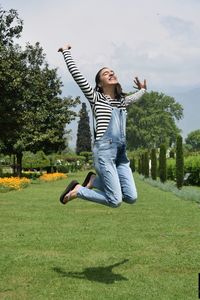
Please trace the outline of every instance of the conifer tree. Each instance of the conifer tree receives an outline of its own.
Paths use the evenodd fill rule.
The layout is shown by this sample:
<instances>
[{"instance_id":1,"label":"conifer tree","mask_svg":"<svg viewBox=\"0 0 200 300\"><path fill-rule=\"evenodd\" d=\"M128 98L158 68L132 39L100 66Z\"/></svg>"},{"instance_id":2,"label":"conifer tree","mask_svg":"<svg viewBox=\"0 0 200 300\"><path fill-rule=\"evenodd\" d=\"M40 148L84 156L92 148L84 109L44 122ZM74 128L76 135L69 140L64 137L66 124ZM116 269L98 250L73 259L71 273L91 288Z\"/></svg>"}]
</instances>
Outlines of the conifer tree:
<instances>
[{"instance_id":1,"label":"conifer tree","mask_svg":"<svg viewBox=\"0 0 200 300\"><path fill-rule=\"evenodd\" d=\"M179 136L177 136L176 147L176 182L177 188L181 188L183 184L184 170L184 164L183 151L182 138L179 134Z\"/></svg>"},{"instance_id":2,"label":"conifer tree","mask_svg":"<svg viewBox=\"0 0 200 300\"><path fill-rule=\"evenodd\" d=\"M141 174L142 174L142 167L141 156L139 156L138 161L138 173Z\"/></svg>"},{"instance_id":3,"label":"conifer tree","mask_svg":"<svg viewBox=\"0 0 200 300\"><path fill-rule=\"evenodd\" d=\"M141 174L144 175L145 175L145 156L143 152L141 155Z\"/></svg>"},{"instance_id":4,"label":"conifer tree","mask_svg":"<svg viewBox=\"0 0 200 300\"><path fill-rule=\"evenodd\" d=\"M136 167L135 166L135 159L133 156L130 160L130 165L132 172L135 172Z\"/></svg>"},{"instance_id":5,"label":"conifer tree","mask_svg":"<svg viewBox=\"0 0 200 300\"><path fill-rule=\"evenodd\" d=\"M149 176L149 155L148 151L145 151L144 156L144 163L145 167L144 171L144 175L147 179Z\"/></svg>"},{"instance_id":6,"label":"conifer tree","mask_svg":"<svg viewBox=\"0 0 200 300\"><path fill-rule=\"evenodd\" d=\"M161 144L160 148L159 163L159 170L160 180L163 184L166 181L167 177L166 159L166 148L165 144Z\"/></svg>"},{"instance_id":7,"label":"conifer tree","mask_svg":"<svg viewBox=\"0 0 200 300\"><path fill-rule=\"evenodd\" d=\"M157 163L156 150L154 147L151 151L151 176L153 180L156 180L157 178Z\"/></svg>"},{"instance_id":8,"label":"conifer tree","mask_svg":"<svg viewBox=\"0 0 200 300\"><path fill-rule=\"evenodd\" d=\"M82 152L87 152L85 151L91 152L91 135L89 121L89 116L86 107L86 103L82 103L82 107L79 113L79 114L80 119L78 125L77 137L76 148L76 152L78 155Z\"/></svg>"}]
</instances>

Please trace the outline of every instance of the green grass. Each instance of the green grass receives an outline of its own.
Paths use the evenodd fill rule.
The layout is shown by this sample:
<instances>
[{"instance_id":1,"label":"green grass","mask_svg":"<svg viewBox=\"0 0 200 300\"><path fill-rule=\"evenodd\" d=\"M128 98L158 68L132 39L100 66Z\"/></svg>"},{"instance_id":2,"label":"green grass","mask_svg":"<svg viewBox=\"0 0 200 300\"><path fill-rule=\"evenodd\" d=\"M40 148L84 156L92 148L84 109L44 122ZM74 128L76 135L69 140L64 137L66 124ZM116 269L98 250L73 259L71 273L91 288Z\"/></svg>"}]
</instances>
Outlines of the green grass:
<instances>
[{"instance_id":1,"label":"green grass","mask_svg":"<svg viewBox=\"0 0 200 300\"><path fill-rule=\"evenodd\" d=\"M64 206L59 203L58 198L64 187L71 179L83 180L85 173L70 175L67 181L63 180L51 183L35 183L23 190L0 194L1 214L0 222L1 234L1 262L0 299L25 299L29 300L60 299L79 300L136 299L140 300L152 299L157 300L198 299L198 272L200 272L200 210L198 203L181 200L171 193L162 191L138 179L137 182L139 197L137 204L132 206L124 203L120 208L114 209L102 206L82 200L75 200Z\"/></svg>"}]
</instances>

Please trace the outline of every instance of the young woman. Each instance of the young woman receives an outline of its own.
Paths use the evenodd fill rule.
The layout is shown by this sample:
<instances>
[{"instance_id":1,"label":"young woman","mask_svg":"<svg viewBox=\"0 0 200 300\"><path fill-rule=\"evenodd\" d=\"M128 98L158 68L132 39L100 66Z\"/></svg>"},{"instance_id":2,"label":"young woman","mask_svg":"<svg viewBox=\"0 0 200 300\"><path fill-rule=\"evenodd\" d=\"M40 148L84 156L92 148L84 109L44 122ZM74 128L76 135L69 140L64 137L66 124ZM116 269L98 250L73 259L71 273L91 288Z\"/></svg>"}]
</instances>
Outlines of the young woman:
<instances>
[{"instance_id":1,"label":"young woman","mask_svg":"<svg viewBox=\"0 0 200 300\"><path fill-rule=\"evenodd\" d=\"M97 174L90 172L81 186L78 181L72 181L60 197L61 203L65 204L78 197L86 200L113 207L118 207L123 201L130 204L134 203L137 198L137 193L132 173L126 153L126 107L132 103L136 102L146 92L146 80L142 84L136 76L134 81L139 91L131 95L127 95L123 92L116 75L111 69L104 67L98 72L95 78L96 86L94 90L80 72L73 60L70 53L71 46L68 44L58 50L63 53L64 58L69 71L89 102L96 122L95 137L93 152L94 167Z\"/></svg>"}]
</instances>

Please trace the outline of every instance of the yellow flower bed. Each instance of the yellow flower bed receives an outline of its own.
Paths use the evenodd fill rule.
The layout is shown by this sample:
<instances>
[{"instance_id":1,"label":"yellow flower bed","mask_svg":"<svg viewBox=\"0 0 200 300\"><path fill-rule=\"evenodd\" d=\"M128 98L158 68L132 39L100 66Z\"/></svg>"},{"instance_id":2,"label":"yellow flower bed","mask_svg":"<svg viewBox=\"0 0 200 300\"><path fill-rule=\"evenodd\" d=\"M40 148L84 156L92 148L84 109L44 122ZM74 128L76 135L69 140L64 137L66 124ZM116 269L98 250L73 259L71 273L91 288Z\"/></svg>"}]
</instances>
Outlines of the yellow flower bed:
<instances>
[{"instance_id":1,"label":"yellow flower bed","mask_svg":"<svg viewBox=\"0 0 200 300\"><path fill-rule=\"evenodd\" d=\"M40 178L41 180L46 182L53 181L54 181L67 178L67 175L63 173L47 173L40 176Z\"/></svg>"},{"instance_id":2,"label":"yellow flower bed","mask_svg":"<svg viewBox=\"0 0 200 300\"><path fill-rule=\"evenodd\" d=\"M0 189L3 190L19 190L25 187L31 182L30 179L23 177L24 178L14 177L6 177L4 178L0 178Z\"/></svg>"}]
</instances>

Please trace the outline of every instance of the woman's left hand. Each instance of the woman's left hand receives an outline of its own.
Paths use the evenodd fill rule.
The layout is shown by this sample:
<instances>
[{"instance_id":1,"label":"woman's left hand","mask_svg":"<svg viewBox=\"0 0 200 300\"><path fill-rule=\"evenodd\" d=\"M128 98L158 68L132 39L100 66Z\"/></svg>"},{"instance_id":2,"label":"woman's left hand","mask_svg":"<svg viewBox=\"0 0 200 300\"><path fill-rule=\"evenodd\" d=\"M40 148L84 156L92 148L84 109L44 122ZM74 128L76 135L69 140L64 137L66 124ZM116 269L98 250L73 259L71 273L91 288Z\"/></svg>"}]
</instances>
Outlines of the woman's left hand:
<instances>
[{"instance_id":1,"label":"woman's left hand","mask_svg":"<svg viewBox=\"0 0 200 300\"><path fill-rule=\"evenodd\" d=\"M135 78L134 82L136 86L134 86L134 88L139 89L139 90L143 88L146 89L147 89L146 81L145 79L143 83L139 82L141 81L137 78L139 77L135 77Z\"/></svg>"}]
</instances>

